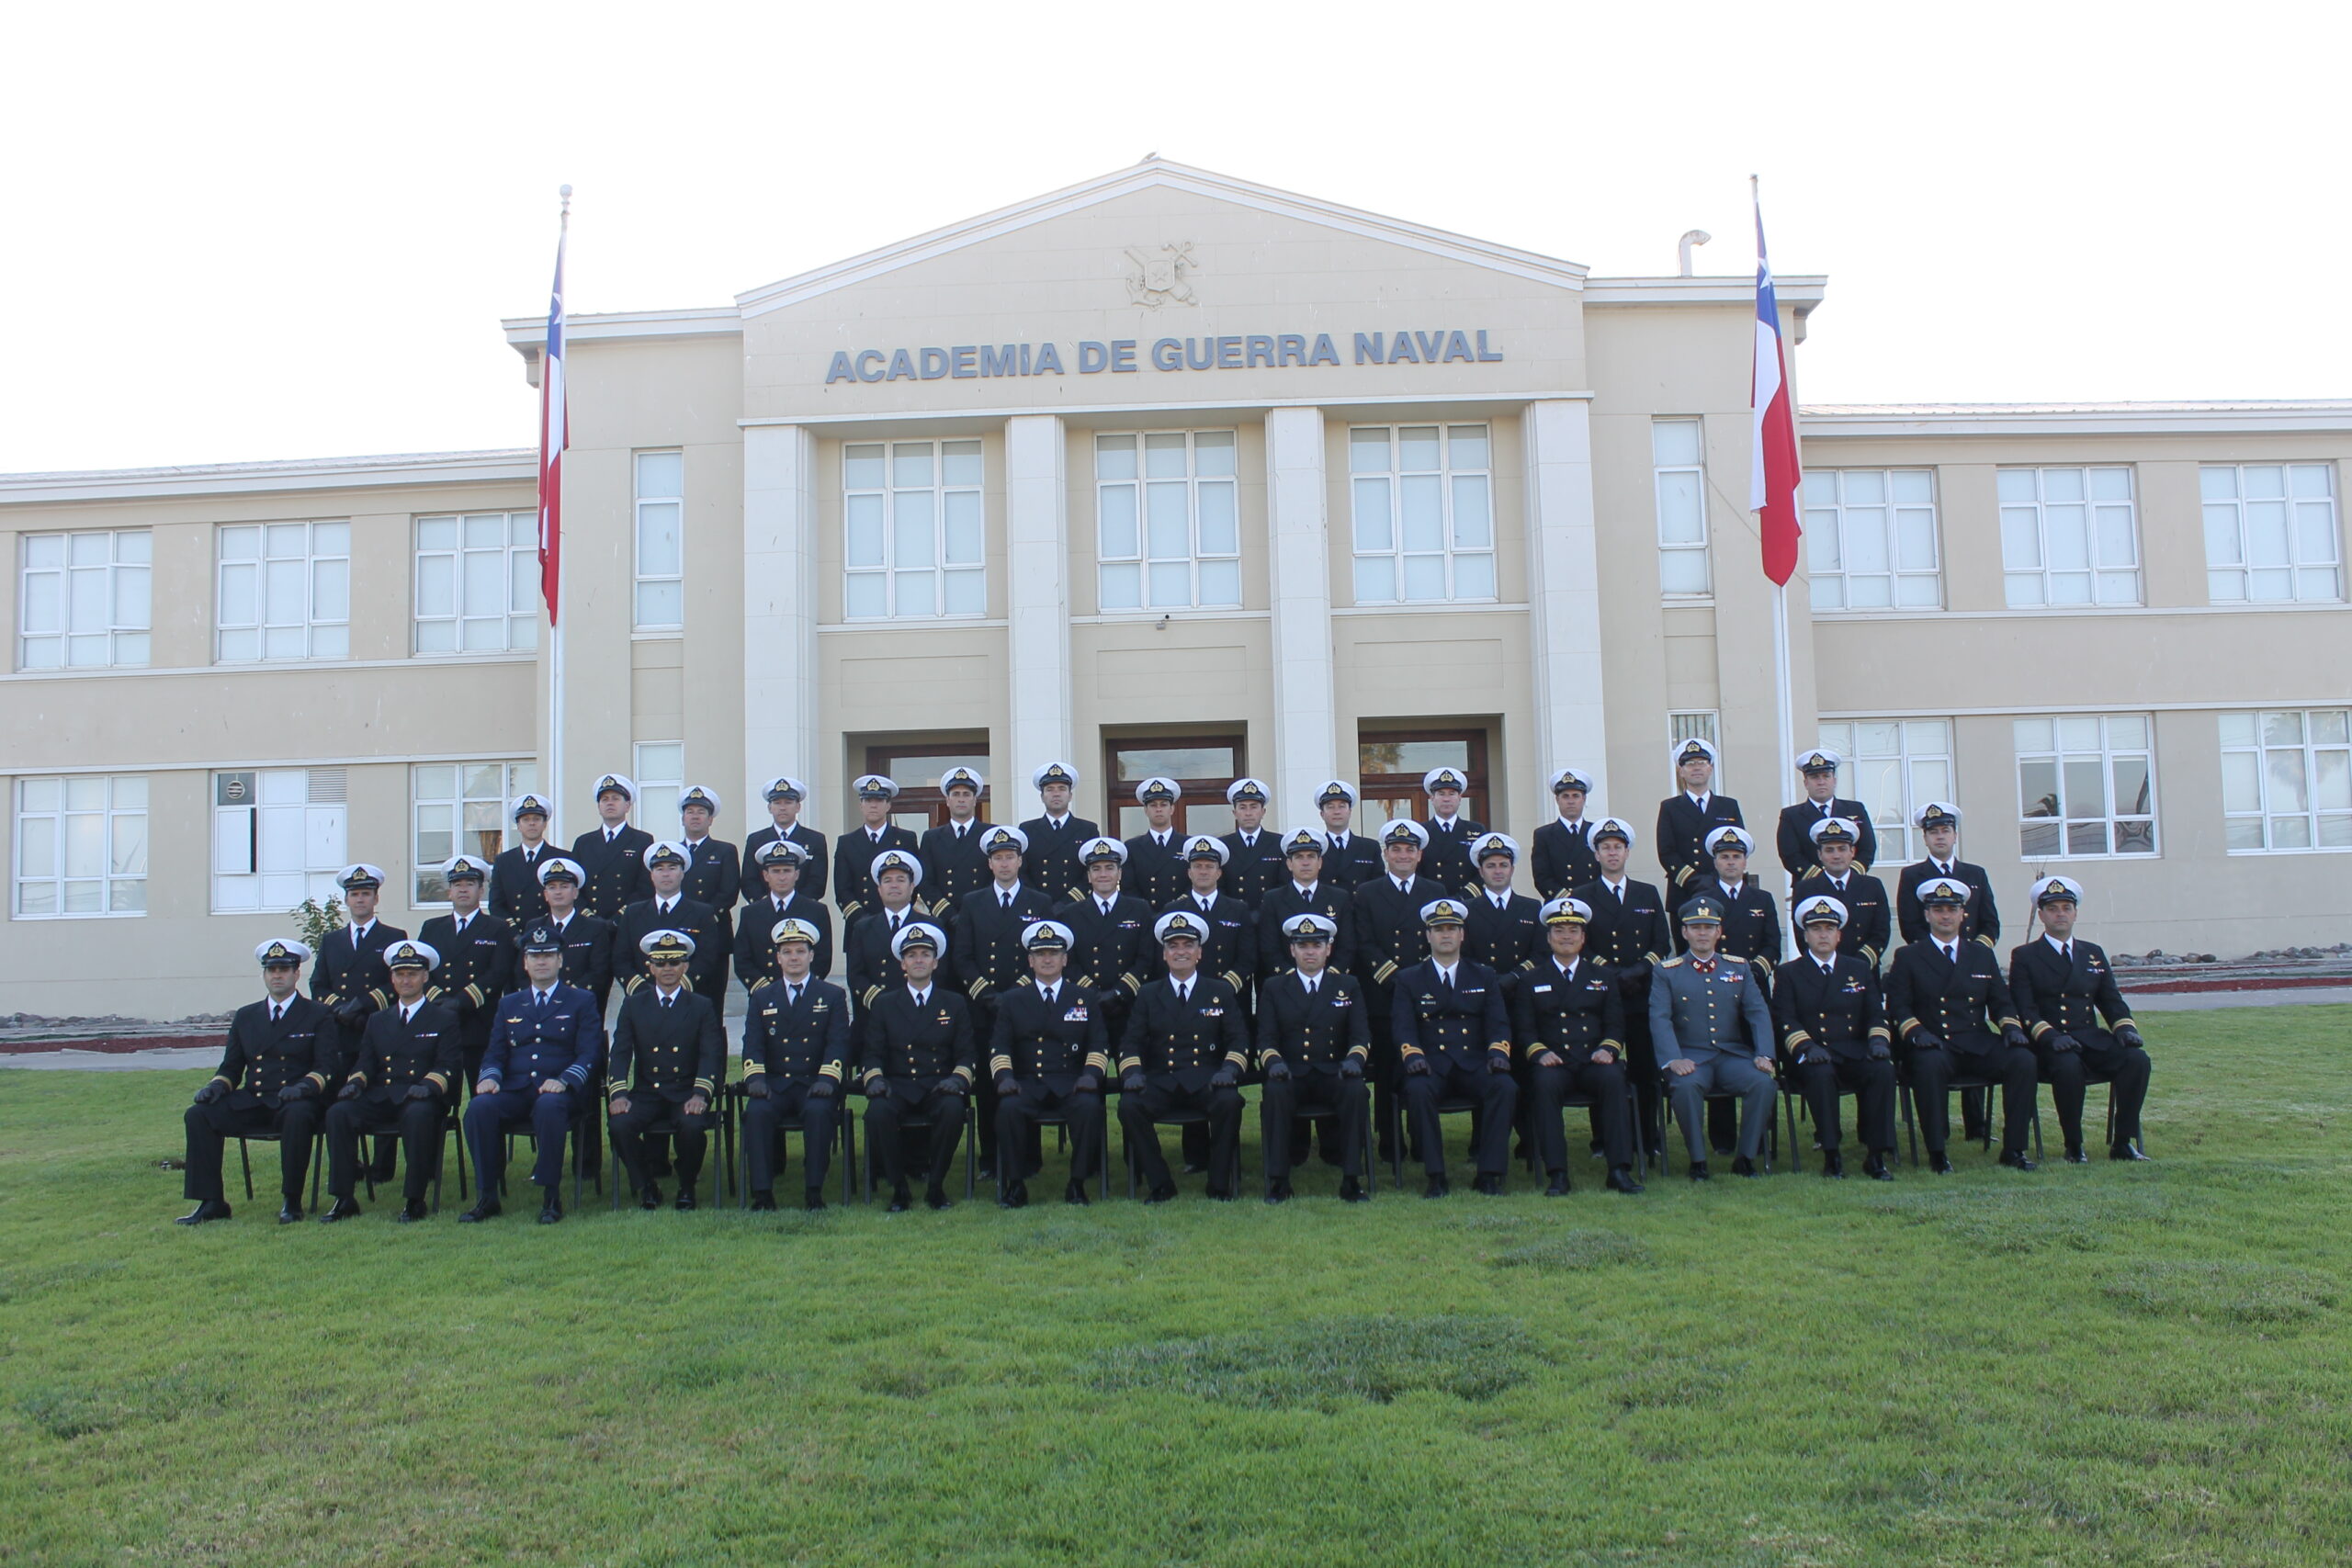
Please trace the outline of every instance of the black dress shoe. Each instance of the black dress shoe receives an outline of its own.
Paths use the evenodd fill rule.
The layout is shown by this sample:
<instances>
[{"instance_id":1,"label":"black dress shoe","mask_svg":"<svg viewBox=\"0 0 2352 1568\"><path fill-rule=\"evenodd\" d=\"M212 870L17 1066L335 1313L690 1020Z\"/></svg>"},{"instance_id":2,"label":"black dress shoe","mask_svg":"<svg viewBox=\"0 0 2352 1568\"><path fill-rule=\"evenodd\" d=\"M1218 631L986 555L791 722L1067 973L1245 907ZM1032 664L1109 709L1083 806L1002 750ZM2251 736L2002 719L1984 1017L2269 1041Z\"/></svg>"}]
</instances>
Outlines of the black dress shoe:
<instances>
[{"instance_id":1,"label":"black dress shoe","mask_svg":"<svg viewBox=\"0 0 2352 1568\"><path fill-rule=\"evenodd\" d=\"M693 1188L685 1187L679 1190L673 1203L673 1208L680 1212L693 1212L698 1207L697 1197Z\"/></svg>"},{"instance_id":2,"label":"black dress shoe","mask_svg":"<svg viewBox=\"0 0 2352 1568\"><path fill-rule=\"evenodd\" d=\"M551 1189L545 1196L537 1219L539 1224L545 1225L558 1224L563 1217L563 1211L560 1199Z\"/></svg>"},{"instance_id":3,"label":"black dress shoe","mask_svg":"<svg viewBox=\"0 0 2352 1568\"><path fill-rule=\"evenodd\" d=\"M1735 1157L1732 1168L1734 1176L1747 1179L1758 1179L1760 1175L1751 1159L1747 1156L1742 1156Z\"/></svg>"},{"instance_id":4,"label":"black dress shoe","mask_svg":"<svg viewBox=\"0 0 2352 1568\"><path fill-rule=\"evenodd\" d=\"M1549 1179L1544 1193L1547 1197L1564 1197L1570 1193L1570 1184L1569 1178L1565 1170L1555 1170L1548 1173Z\"/></svg>"},{"instance_id":5,"label":"black dress shoe","mask_svg":"<svg viewBox=\"0 0 2352 1568\"><path fill-rule=\"evenodd\" d=\"M503 1205L494 1200L486 1197L458 1215L458 1224L476 1224L496 1217L503 1213Z\"/></svg>"},{"instance_id":6,"label":"black dress shoe","mask_svg":"<svg viewBox=\"0 0 2352 1568\"><path fill-rule=\"evenodd\" d=\"M1841 1151L1831 1150L1824 1152L1822 1172L1825 1178L1841 1179L1845 1177Z\"/></svg>"},{"instance_id":7,"label":"black dress shoe","mask_svg":"<svg viewBox=\"0 0 2352 1568\"><path fill-rule=\"evenodd\" d=\"M2003 1167L2022 1171L2030 1171L2038 1168L2037 1163L2021 1151L2004 1151L1998 1158L1998 1164Z\"/></svg>"},{"instance_id":8,"label":"black dress shoe","mask_svg":"<svg viewBox=\"0 0 2352 1568\"><path fill-rule=\"evenodd\" d=\"M1148 1191L1143 1201L1149 1205L1168 1202L1176 1197L1178 1190L1171 1184L1154 1187Z\"/></svg>"},{"instance_id":9,"label":"black dress shoe","mask_svg":"<svg viewBox=\"0 0 2352 1568\"><path fill-rule=\"evenodd\" d=\"M937 1183L932 1183L926 1187L924 1201L927 1207L934 1211L943 1211L952 1206L943 1186Z\"/></svg>"},{"instance_id":10,"label":"black dress shoe","mask_svg":"<svg viewBox=\"0 0 2352 1568\"><path fill-rule=\"evenodd\" d=\"M400 1213L395 1216L396 1223L412 1224L423 1221L428 1217L429 1211L424 1200L417 1199L405 1201Z\"/></svg>"},{"instance_id":11,"label":"black dress shoe","mask_svg":"<svg viewBox=\"0 0 2352 1568\"><path fill-rule=\"evenodd\" d=\"M750 1198L749 1207L752 1212L775 1212L777 1206L773 1191L769 1190L761 1190L753 1192Z\"/></svg>"},{"instance_id":12,"label":"black dress shoe","mask_svg":"<svg viewBox=\"0 0 2352 1568\"><path fill-rule=\"evenodd\" d=\"M1213 1201L1228 1202L1233 1201L1236 1195L1232 1189L1227 1188L1210 1187L1205 1190L1205 1196Z\"/></svg>"},{"instance_id":13,"label":"black dress shoe","mask_svg":"<svg viewBox=\"0 0 2352 1568\"><path fill-rule=\"evenodd\" d=\"M2116 1144L2110 1146L2109 1158L2114 1161L2148 1162L2152 1159L2132 1144L2127 1142Z\"/></svg>"},{"instance_id":14,"label":"black dress shoe","mask_svg":"<svg viewBox=\"0 0 2352 1568\"><path fill-rule=\"evenodd\" d=\"M199 1202L196 1209L177 1219L176 1224L192 1226L217 1220L226 1220L232 1216L232 1207L224 1201L206 1200Z\"/></svg>"},{"instance_id":15,"label":"black dress shoe","mask_svg":"<svg viewBox=\"0 0 2352 1568\"><path fill-rule=\"evenodd\" d=\"M321 1223L332 1224L360 1216L362 1211L356 1201L347 1197L337 1197L327 1211L319 1216Z\"/></svg>"},{"instance_id":16,"label":"black dress shoe","mask_svg":"<svg viewBox=\"0 0 2352 1568\"><path fill-rule=\"evenodd\" d=\"M1080 1206L1087 1206L1091 1201L1084 1181L1073 1179L1066 1183L1063 1198L1064 1203Z\"/></svg>"},{"instance_id":17,"label":"black dress shoe","mask_svg":"<svg viewBox=\"0 0 2352 1568\"><path fill-rule=\"evenodd\" d=\"M1029 1198L1024 1182L1015 1181L1008 1185L999 1200L999 1206L1007 1209L1019 1209L1028 1206Z\"/></svg>"},{"instance_id":18,"label":"black dress shoe","mask_svg":"<svg viewBox=\"0 0 2352 1568\"><path fill-rule=\"evenodd\" d=\"M891 1199L885 1211L893 1213L908 1212L911 1209L912 1203L908 1189L902 1185L894 1189Z\"/></svg>"},{"instance_id":19,"label":"black dress shoe","mask_svg":"<svg viewBox=\"0 0 2352 1568\"><path fill-rule=\"evenodd\" d=\"M1698 1161L1690 1164L1688 1169L1689 1179L1694 1182L1705 1182L1711 1180L1711 1173L1707 1161Z\"/></svg>"},{"instance_id":20,"label":"black dress shoe","mask_svg":"<svg viewBox=\"0 0 2352 1568\"><path fill-rule=\"evenodd\" d=\"M1265 1197L1265 1201L1270 1204L1277 1204L1290 1201L1294 1195L1291 1185L1286 1179L1277 1182L1270 1183Z\"/></svg>"},{"instance_id":21,"label":"black dress shoe","mask_svg":"<svg viewBox=\"0 0 2352 1568\"><path fill-rule=\"evenodd\" d=\"M1611 1171L1606 1180L1606 1187L1626 1196L1641 1194L1645 1190L1644 1184L1637 1179L1633 1167L1617 1167Z\"/></svg>"},{"instance_id":22,"label":"black dress shoe","mask_svg":"<svg viewBox=\"0 0 2352 1568\"><path fill-rule=\"evenodd\" d=\"M1353 1177L1343 1177L1340 1187L1339 1195L1341 1201L1347 1202L1363 1202L1368 1200L1360 1179Z\"/></svg>"},{"instance_id":23,"label":"black dress shoe","mask_svg":"<svg viewBox=\"0 0 2352 1568\"><path fill-rule=\"evenodd\" d=\"M1948 1175L1953 1172L1954 1167L1945 1150L1930 1151L1929 1159L1929 1168L1932 1173L1939 1175Z\"/></svg>"},{"instance_id":24,"label":"black dress shoe","mask_svg":"<svg viewBox=\"0 0 2352 1568\"><path fill-rule=\"evenodd\" d=\"M277 1224L289 1224L299 1223L305 1217L302 1206L298 1201L288 1200L283 1203L277 1216Z\"/></svg>"},{"instance_id":25,"label":"black dress shoe","mask_svg":"<svg viewBox=\"0 0 2352 1568\"><path fill-rule=\"evenodd\" d=\"M804 1210L808 1212L817 1212L826 1210L827 1204L824 1189L820 1186L811 1185L804 1187Z\"/></svg>"},{"instance_id":26,"label":"black dress shoe","mask_svg":"<svg viewBox=\"0 0 2352 1568\"><path fill-rule=\"evenodd\" d=\"M1474 1179L1474 1190L1482 1195L1498 1198L1506 1194L1506 1179L1499 1173L1480 1173Z\"/></svg>"},{"instance_id":27,"label":"black dress shoe","mask_svg":"<svg viewBox=\"0 0 2352 1568\"><path fill-rule=\"evenodd\" d=\"M2081 1145L2068 1145L2064 1150L2064 1158L2065 1163L2078 1165L2088 1164L2088 1157Z\"/></svg>"},{"instance_id":28,"label":"black dress shoe","mask_svg":"<svg viewBox=\"0 0 2352 1568\"><path fill-rule=\"evenodd\" d=\"M1881 1181L1892 1181L1895 1179L1888 1167L1884 1154L1879 1151L1872 1151L1866 1158L1863 1168L1865 1176L1871 1179Z\"/></svg>"},{"instance_id":29,"label":"black dress shoe","mask_svg":"<svg viewBox=\"0 0 2352 1568\"><path fill-rule=\"evenodd\" d=\"M1425 1199L1442 1199L1450 1195L1450 1184L1446 1176L1440 1174L1428 1175L1424 1195Z\"/></svg>"},{"instance_id":30,"label":"black dress shoe","mask_svg":"<svg viewBox=\"0 0 2352 1568\"><path fill-rule=\"evenodd\" d=\"M643 1210L651 1211L659 1208L662 1201L662 1195L658 1186L649 1180L639 1195L639 1207Z\"/></svg>"}]
</instances>

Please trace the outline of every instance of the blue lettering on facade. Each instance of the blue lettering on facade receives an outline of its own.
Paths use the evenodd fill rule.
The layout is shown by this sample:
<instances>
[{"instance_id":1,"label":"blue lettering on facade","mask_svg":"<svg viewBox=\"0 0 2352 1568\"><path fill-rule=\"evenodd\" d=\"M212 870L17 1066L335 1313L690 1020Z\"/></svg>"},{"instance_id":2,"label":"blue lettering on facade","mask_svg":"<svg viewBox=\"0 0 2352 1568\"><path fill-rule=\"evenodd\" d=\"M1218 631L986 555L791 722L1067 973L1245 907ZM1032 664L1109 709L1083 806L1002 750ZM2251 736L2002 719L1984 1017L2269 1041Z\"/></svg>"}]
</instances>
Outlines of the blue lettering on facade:
<instances>
[{"instance_id":1,"label":"blue lettering on facade","mask_svg":"<svg viewBox=\"0 0 2352 1568\"><path fill-rule=\"evenodd\" d=\"M1384 334L1357 333L1354 336L1354 357L1356 365L1386 363L1383 348Z\"/></svg>"},{"instance_id":2,"label":"blue lettering on facade","mask_svg":"<svg viewBox=\"0 0 2352 1568\"><path fill-rule=\"evenodd\" d=\"M1176 371L1183 368L1182 344L1178 339L1163 338L1154 342L1149 352L1151 362L1155 369L1162 371Z\"/></svg>"},{"instance_id":3,"label":"blue lettering on facade","mask_svg":"<svg viewBox=\"0 0 2352 1568\"><path fill-rule=\"evenodd\" d=\"M1077 344L1079 373L1082 375L1098 374L1107 369L1109 362L1109 350L1106 344L1096 341L1081 341Z\"/></svg>"},{"instance_id":4,"label":"blue lettering on facade","mask_svg":"<svg viewBox=\"0 0 2352 1568\"><path fill-rule=\"evenodd\" d=\"M984 378L1013 376L1019 373L1020 356L1019 349L1026 345L1004 344L1001 350L991 345L982 345L979 355L979 374Z\"/></svg>"},{"instance_id":5,"label":"blue lettering on facade","mask_svg":"<svg viewBox=\"0 0 2352 1568\"><path fill-rule=\"evenodd\" d=\"M1050 342L831 352L822 383L1007 378L1065 374L1061 346ZM1141 353L1152 370L1162 372L1333 367L1343 363L1331 333L1156 339ZM1507 355L1490 344L1490 328L1352 333L1352 361L1357 365L1500 363ZM1079 374L1135 373L1145 367L1138 361L1138 340L1081 341L1073 344Z\"/></svg>"},{"instance_id":6,"label":"blue lettering on facade","mask_svg":"<svg viewBox=\"0 0 2352 1568\"><path fill-rule=\"evenodd\" d=\"M1134 373L1138 368L1135 362L1136 340L1115 340L1111 344L1112 355L1111 368L1114 373Z\"/></svg>"},{"instance_id":7,"label":"blue lettering on facade","mask_svg":"<svg viewBox=\"0 0 2352 1568\"><path fill-rule=\"evenodd\" d=\"M911 357L906 349L901 348L895 351L892 356L887 379L917 378Z\"/></svg>"},{"instance_id":8,"label":"blue lettering on facade","mask_svg":"<svg viewBox=\"0 0 2352 1568\"><path fill-rule=\"evenodd\" d=\"M1049 342L1039 345L1031 372L1032 375L1064 374L1064 367L1056 345Z\"/></svg>"},{"instance_id":9,"label":"blue lettering on facade","mask_svg":"<svg viewBox=\"0 0 2352 1568\"><path fill-rule=\"evenodd\" d=\"M951 350L952 361L951 376L956 378L973 378L978 377L976 363L977 348L973 345L956 346Z\"/></svg>"},{"instance_id":10,"label":"blue lettering on facade","mask_svg":"<svg viewBox=\"0 0 2352 1568\"><path fill-rule=\"evenodd\" d=\"M832 356L825 379L825 384L829 385L838 380L855 380L855 375L852 367L849 355L844 351L836 351Z\"/></svg>"},{"instance_id":11,"label":"blue lettering on facade","mask_svg":"<svg viewBox=\"0 0 2352 1568\"><path fill-rule=\"evenodd\" d=\"M921 379L933 379L945 378L949 369L949 357L946 349L935 347L925 347L921 350Z\"/></svg>"}]
</instances>

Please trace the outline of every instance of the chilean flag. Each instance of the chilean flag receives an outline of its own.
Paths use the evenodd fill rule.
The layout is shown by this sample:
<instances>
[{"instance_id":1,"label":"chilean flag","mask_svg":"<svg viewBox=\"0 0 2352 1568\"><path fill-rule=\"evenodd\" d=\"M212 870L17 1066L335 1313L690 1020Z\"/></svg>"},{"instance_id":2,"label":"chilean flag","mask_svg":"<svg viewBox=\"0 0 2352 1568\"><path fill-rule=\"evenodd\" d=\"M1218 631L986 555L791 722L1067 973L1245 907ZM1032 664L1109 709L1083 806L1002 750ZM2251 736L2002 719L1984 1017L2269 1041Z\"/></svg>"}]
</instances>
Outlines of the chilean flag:
<instances>
[{"instance_id":1,"label":"chilean flag","mask_svg":"<svg viewBox=\"0 0 2352 1568\"><path fill-rule=\"evenodd\" d=\"M1757 259L1755 348L1752 376L1753 425L1750 509L1759 513L1762 563L1766 575L1777 585L1784 586L1797 564L1801 527L1799 503L1802 472L1775 291L1768 258L1759 202L1756 209Z\"/></svg>"},{"instance_id":2,"label":"chilean flag","mask_svg":"<svg viewBox=\"0 0 2352 1568\"><path fill-rule=\"evenodd\" d=\"M551 627L558 618L560 546L561 461L569 438L564 359L565 310L563 298L564 236L560 234L541 372L542 402L538 478L538 554L542 592Z\"/></svg>"}]
</instances>

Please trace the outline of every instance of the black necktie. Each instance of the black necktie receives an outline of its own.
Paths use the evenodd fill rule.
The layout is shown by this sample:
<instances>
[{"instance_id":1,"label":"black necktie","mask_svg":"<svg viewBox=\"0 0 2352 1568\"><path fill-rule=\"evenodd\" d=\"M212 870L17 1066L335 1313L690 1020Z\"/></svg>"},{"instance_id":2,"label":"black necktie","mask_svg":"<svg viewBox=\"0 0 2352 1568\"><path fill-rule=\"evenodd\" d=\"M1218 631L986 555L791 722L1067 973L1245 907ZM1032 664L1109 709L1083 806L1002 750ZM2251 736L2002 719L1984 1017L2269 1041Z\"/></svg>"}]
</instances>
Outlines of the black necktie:
<instances>
[{"instance_id":1,"label":"black necktie","mask_svg":"<svg viewBox=\"0 0 2352 1568\"><path fill-rule=\"evenodd\" d=\"M271 1010L271 1023L276 1024L283 1021L283 1004L273 1003Z\"/></svg>"},{"instance_id":2,"label":"black necktie","mask_svg":"<svg viewBox=\"0 0 2352 1568\"><path fill-rule=\"evenodd\" d=\"M1057 988L1049 987L1043 992L1045 1004L1049 1008L1055 1004L1057 994Z\"/></svg>"},{"instance_id":3,"label":"black necktie","mask_svg":"<svg viewBox=\"0 0 2352 1568\"><path fill-rule=\"evenodd\" d=\"M2071 942L2067 942L2061 945L2062 955L2071 964Z\"/></svg>"},{"instance_id":4,"label":"black necktie","mask_svg":"<svg viewBox=\"0 0 2352 1568\"><path fill-rule=\"evenodd\" d=\"M1012 897L1010 892L1005 892L1001 895L1001 904L1003 910L1010 911L1012 905Z\"/></svg>"},{"instance_id":5,"label":"black necktie","mask_svg":"<svg viewBox=\"0 0 2352 1568\"><path fill-rule=\"evenodd\" d=\"M801 987L797 985L787 986L787 1008L797 1008Z\"/></svg>"},{"instance_id":6,"label":"black necktie","mask_svg":"<svg viewBox=\"0 0 2352 1568\"><path fill-rule=\"evenodd\" d=\"M1955 945L1939 943L1945 957L1956 965L1956 957L1957 950Z\"/></svg>"}]
</instances>

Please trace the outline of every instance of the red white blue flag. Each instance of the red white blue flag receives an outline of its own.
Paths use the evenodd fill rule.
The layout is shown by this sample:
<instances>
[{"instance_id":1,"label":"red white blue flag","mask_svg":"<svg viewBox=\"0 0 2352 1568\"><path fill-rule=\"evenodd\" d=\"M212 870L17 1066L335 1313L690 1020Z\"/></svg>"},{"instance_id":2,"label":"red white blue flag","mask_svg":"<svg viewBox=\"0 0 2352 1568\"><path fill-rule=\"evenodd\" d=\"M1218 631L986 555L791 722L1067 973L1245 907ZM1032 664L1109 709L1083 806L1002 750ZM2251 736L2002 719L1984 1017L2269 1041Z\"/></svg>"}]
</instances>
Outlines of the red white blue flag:
<instances>
[{"instance_id":1,"label":"red white blue flag","mask_svg":"<svg viewBox=\"0 0 2352 1568\"><path fill-rule=\"evenodd\" d=\"M1757 253L1755 349L1752 377L1753 427L1750 506L1758 515L1764 572L1777 585L1784 586L1796 567L1802 530L1799 507L1802 470L1773 280L1768 257L1759 201L1756 209Z\"/></svg>"},{"instance_id":2,"label":"red white blue flag","mask_svg":"<svg viewBox=\"0 0 2352 1568\"><path fill-rule=\"evenodd\" d=\"M564 351L565 312L563 294L564 249L569 218L560 240L541 372L542 404L538 476L538 555L542 592L551 626L558 618L560 550L561 462L569 439Z\"/></svg>"}]
</instances>

